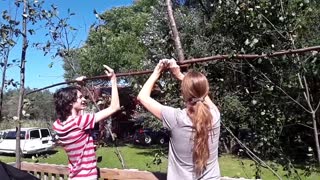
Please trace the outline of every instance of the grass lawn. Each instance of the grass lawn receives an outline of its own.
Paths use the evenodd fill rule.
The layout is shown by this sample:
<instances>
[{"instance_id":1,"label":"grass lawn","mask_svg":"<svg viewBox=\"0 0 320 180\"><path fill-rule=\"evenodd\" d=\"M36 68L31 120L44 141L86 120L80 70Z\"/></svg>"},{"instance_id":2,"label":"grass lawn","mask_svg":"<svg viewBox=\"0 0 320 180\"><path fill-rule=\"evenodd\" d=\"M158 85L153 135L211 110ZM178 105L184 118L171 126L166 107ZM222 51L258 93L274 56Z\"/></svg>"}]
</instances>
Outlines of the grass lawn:
<instances>
[{"instance_id":1,"label":"grass lawn","mask_svg":"<svg viewBox=\"0 0 320 180\"><path fill-rule=\"evenodd\" d=\"M155 154L160 152L161 148L157 147L149 147L139 146L128 145L119 147L119 149L123 157L126 167L126 168L144 170L155 172L166 172L167 164L167 158L162 156L156 159L162 161L159 166L152 163L155 158ZM229 155L223 155L219 158L220 168L222 176L234 177L238 177L253 178L255 171L255 167L250 165L254 162L248 159L241 159L237 157ZM97 157L101 156L102 160L98 164L99 167L116 168L121 168L121 164L116 154L116 148L112 147L100 147L97 152ZM60 148L56 148L56 152L49 155L44 155L36 158L28 157L23 158L23 161L44 163L55 164L62 164L66 165L68 162L67 157L64 151ZM262 179L270 180L278 178L272 174L272 172L262 167ZM302 175L303 171L299 171L301 174L301 179L306 180L320 180L320 173L313 172L310 177L305 177ZM8 156L1 155L0 160L4 162L14 162L15 159L14 155ZM283 179L289 179L284 176L285 172L281 170L282 168L278 166L278 172Z\"/></svg>"}]
</instances>

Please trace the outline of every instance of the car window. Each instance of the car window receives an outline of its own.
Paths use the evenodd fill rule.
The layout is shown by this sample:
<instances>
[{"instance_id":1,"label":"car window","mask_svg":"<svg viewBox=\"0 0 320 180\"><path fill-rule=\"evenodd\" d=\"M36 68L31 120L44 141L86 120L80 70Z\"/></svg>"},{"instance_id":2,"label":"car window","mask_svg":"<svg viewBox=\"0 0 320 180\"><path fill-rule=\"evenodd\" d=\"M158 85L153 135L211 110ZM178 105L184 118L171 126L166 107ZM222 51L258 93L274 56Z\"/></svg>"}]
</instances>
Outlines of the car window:
<instances>
[{"instance_id":1,"label":"car window","mask_svg":"<svg viewBox=\"0 0 320 180\"><path fill-rule=\"evenodd\" d=\"M38 130L33 130L31 131L30 132L30 139L33 139L40 138L40 134Z\"/></svg>"},{"instance_id":2,"label":"car window","mask_svg":"<svg viewBox=\"0 0 320 180\"><path fill-rule=\"evenodd\" d=\"M47 130L49 129L42 129L40 130L41 132L42 137L49 137L50 135L49 131Z\"/></svg>"},{"instance_id":3,"label":"car window","mask_svg":"<svg viewBox=\"0 0 320 180\"><path fill-rule=\"evenodd\" d=\"M3 136L3 139L16 139L16 131L7 131L9 132L5 132ZM20 139L25 139L25 133L27 132L23 131L20 131Z\"/></svg>"}]
</instances>

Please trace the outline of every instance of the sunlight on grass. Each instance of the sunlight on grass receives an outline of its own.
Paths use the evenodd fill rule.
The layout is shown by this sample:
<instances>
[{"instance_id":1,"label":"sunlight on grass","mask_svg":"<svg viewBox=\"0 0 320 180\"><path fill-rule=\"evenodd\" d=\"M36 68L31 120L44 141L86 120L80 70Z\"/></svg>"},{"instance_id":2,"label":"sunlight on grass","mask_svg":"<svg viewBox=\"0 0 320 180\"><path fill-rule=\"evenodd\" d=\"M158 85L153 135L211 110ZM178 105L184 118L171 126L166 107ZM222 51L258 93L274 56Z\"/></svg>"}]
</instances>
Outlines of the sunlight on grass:
<instances>
[{"instance_id":1,"label":"sunlight on grass","mask_svg":"<svg viewBox=\"0 0 320 180\"><path fill-rule=\"evenodd\" d=\"M163 158L160 159L164 162L159 165L159 166L152 164L152 163L154 159L154 154L159 151L159 149L153 148L148 148L141 146L142 147L138 146L126 145L128 146L119 147L120 152L122 155L124 160L125 168L131 169L135 169L144 170L155 172L166 172L167 168L167 159L163 157ZM115 147L111 147L107 148L100 148L97 152L97 156L102 156L102 160L98 165L99 167L118 168L122 168L120 161L117 155L117 151ZM146 165L149 164L149 166Z\"/></svg>"},{"instance_id":2,"label":"sunlight on grass","mask_svg":"<svg viewBox=\"0 0 320 180\"><path fill-rule=\"evenodd\" d=\"M221 173L223 176L234 177L239 177L250 178L254 179L255 177L256 168L254 165L254 161L247 159L245 159L230 155L224 155L220 157L219 156L219 161ZM265 168L261 168L261 173L262 179L271 180L276 180L278 179L269 169ZM320 178L320 174L315 172L310 176L309 177L305 177L302 170L298 170L301 179L304 180L319 180ZM277 169L279 169L275 172L277 173L284 179L290 179L285 176L286 172L282 170L283 166L277 165Z\"/></svg>"}]
</instances>

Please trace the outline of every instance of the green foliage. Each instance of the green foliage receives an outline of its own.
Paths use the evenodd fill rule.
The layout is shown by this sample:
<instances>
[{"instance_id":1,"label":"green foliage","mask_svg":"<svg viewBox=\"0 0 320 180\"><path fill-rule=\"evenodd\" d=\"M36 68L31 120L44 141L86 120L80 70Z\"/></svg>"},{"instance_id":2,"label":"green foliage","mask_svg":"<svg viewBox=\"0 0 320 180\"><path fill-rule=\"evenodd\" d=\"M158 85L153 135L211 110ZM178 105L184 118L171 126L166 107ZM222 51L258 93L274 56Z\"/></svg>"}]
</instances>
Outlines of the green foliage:
<instances>
[{"instance_id":1,"label":"green foliage","mask_svg":"<svg viewBox=\"0 0 320 180\"><path fill-rule=\"evenodd\" d=\"M24 106L23 111L24 119L41 120L47 121L48 122L53 121L55 116L53 100L53 96L51 92L47 91L40 91L42 92L37 92L30 95L24 100ZM3 108L3 116L5 119L12 120L15 115L16 117L17 109L17 105L19 93L19 90L15 89L7 91L4 95ZM31 89L26 89L27 93Z\"/></svg>"},{"instance_id":2,"label":"green foliage","mask_svg":"<svg viewBox=\"0 0 320 180\"><path fill-rule=\"evenodd\" d=\"M34 119L38 119L48 121L53 121L55 117L55 111L53 99L53 94L47 90L48 91L42 91L38 93L34 93L30 95L27 97L29 100L31 104L31 105L28 109L28 113L30 114L30 118Z\"/></svg>"},{"instance_id":3,"label":"green foliage","mask_svg":"<svg viewBox=\"0 0 320 180\"><path fill-rule=\"evenodd\" d=\"M221 109L223 123L250 149L260 157L276 161L285 166L289 178L298 176L294 169L297 164L305 164L306 173L311 170L316 158L315 153L314 135L311 128L312 120L303 94L308 90L312 97L310 103L312 107L316 107L320 98L319 74L320 64L318 52L312 52L296 55L285 55L281 57L263 58L251 60L244 59L240 60L231 58L236 54L269 54L280 50L301 48L319 44L319 22L320 17L319 4L316 0L250 1L239 1L227 0L223 1L205 0L201 1L188 0L184 1L174 1L174 13L186 59L222 54L228 54L231 59L198 64L193 64L188 68L198 70L206 74L211 86L211 95ZM167 58L176 57L171 31L168 25L167 10L164 2L160 2L148 4L146 0L129 7L112 9L99 16L101 23L92 29L85 46L78 50L76 56L79 61L74 61L81 73L90 76L101 74L101 64L106 63L120 71L147 69L152 69L160 58ZM163 104L183 108L183 103L180 96L179 84L165 73L159 82L156 92L153 96ZM231 152L236 145L235 139L222 128L222 141ZM134 80L128 78L128 82L132 83L135 89L140 89L145 77ZM301 86L298 74L308 82L308 88ZM146 126L157 126L152 123L157 121L147 117ZM257 175L258 177L261 169L260 164L255 164ZM241 133L245 130L248 134L242 137ZM316 119L320 119L318 110Z\"/></svg>"},{"instance_id":4,"label":"green foliage","mask_svg":"<svg viewBox=\"0 0 320 180\"><path fill-rule=\"evenodd\" d=\"M67 32L76 30L67 23L69 22L67 21L75 14L68 11L68 16L65 18L59 17L58 8L54 5L47 7L44 6L44 1L28 1L18 0L13 2L10 1L8 5L11 9L3 11L0 21L0 64L2 72L1 78L0 97L0 120L2 120L3 115L2 111L7 107L3 108L3 97L5 89L11 85L16 88L20 86L21 91L19 101L23 99L25 70L26 63L28 58L26 55L29 47L34 47L43 51L44 55L50 53L54 49L57 51L53 57L64 55L63 54L61 49L67 49L71 46L68 41ZM41 115L33 113L40 112L40 110L36 110L31 107L23 107L21 106L30 104L29 102L24 104L16 101L10 105L10 113L12 113L11 109L12 105L16 105L18 110L16 111L18 119L22 113L26 118L41 117L46 119L51 118L50 113L44 111L50 111L44 108L43 107ZM15 81L18 81L6 76L6 69L14 65L19 66L20 70L20 84ZM9 57L12 49L16 49L17 41L21 38L23 42L21 46L21 60L14 59L10 62ZM40 31L45 32L43 29L48 30L44 37L40 42L35 42L31 37ZM10 119L13 115L7 113L5 117ZM31 108L30 112L26 113L26 108ZM50 68L53 64L48 62ZM21 21L23 25L19 25ZM43 115L47 113L49 116Z\"/></svg>"},{"instance_id":5,"label":"green foliage","mask_svg":"<svg viewBox=\"0 0 320 180\"><path fill-rule=\"evenodd\" d=\"M151 163L146 163L146 167L149 169L150 169L154 166L159 168L158 171L160 172L164 170L161 169L164 163L166 163L168 157L167 156L168 152L168 148L166 151L163 149L159 149L158 151L154 153L154 155L153 159Z\"/></svg>"},{"instance_id":6,"label":"green foliage","mask_svg":"<svg viewBox=\"0 0 320 180\"><path fill-rule=\"evenodd\" d=\"M63 56L64 64L63 63L63 68L65 72L64 74L64 78L67 80L72 80L76 78L74 77L79 77L81 71L80 69L80 65L78 61L78 55L80 51L79 49L71 49L73 50L69 50L65 56Z\"/></svg>"},{"instance_id":7,"label":"green foliage","mask_svg":"<svg viewBox=\"0 0 320 180\"><path fill-rule=\"evenodd\" d=\"M245 107L241 102L237 96L230 96L226 95L223 99L223 103L222 108L224 111L228 112L227 114L223 114L223 118L226 119L231 119L233 120L231 124L231 121L230 124L225 124L229 127L236 129L240 127L245 127L247 126L245 121L248 117L248 108Z\"/></svg>"},{"instance_id":8,"label":"green foliage","mask_svg":"<svg viewBox=\"0 0 320 180\"><path fill-rule=\"evenodd\" d=\"M160 121L156 118L150 113L148 112L140 105L137 109L137 114L139 114L139 116L134 118L135 124L135 126L141 127L145 129L149 129L149 128L157 131L158 129L159 131L162 126L162 122Z\"/></svg>"},{"instance_id":9,"label":"green foliage","mask_svg":"<svg viewBox=\"0 0 320 180\"><path fill-rule=\"evenodd\" d=\"M303 94L306 89L301 88L297 74L301 75L306 77L313 98L311 106L316 107L320 99L319 88L319 56L317 52L312 52L298 55L259 59L253 61L232 59L227 61L204 63L200 65L192 65L191 68L199 70L206 74L210 82L212 91L217 103L221 107L223 123L228 127L239 137L244 127L250 134L241 140L261 158L275 160L286 165L290 162L284 159L290 159L293 164L300 163L312 163L315 155L307 156L307 154L316 154L312 131L304 126L312 126L311 115L300 106L308 107ZM176 21L186 58L201 57L227 53L231 57L235 54L267 54L284 49L292 49L319 44L319 24L316 20L320 18L319 4L315 1L235 1L228 0L224 1L200 1L180 1L174 4L174 10ZM165 15L166 11L164 4L160 2L153 10L142 38L143 42L147 48L149 54L146 68L152 67L158 59L165 57L175 57L168 21ZM164 99L171 99L164 103L175 104L179 95L178 89L169 88L171 81L166 79L164 85L161 90L167 93ZM230 134L224 139L224 129L222 129L222 139L226 140L230 146L234 145ZM291 172L290 176L295 176Z\"/></svg>"},{"instance_id":10,"label":"green foliage","mask_svg":"<svg viewBox=\"0 0 320 180\"><path fill-rule=\"evenodd\" d=\"M90 33L85 45L81 48L76 50L73 63L76 67L76 73L90 76L101 75L103 69L101 64L107 64L117 71L121 71L131 69L142 69L141 63L145 60L146 49L139 39L139 37L144 29L146 21L148 20L150 10L149 6L157 1L140 1L132 6L115 8L98 15L100 24L91 27ZM70 73L70 69L65 66L66 74ZM78 58L78 62L74 60ZM70 75L66 75L64 76L70 77Z\"/></svg>"}]
</instances>

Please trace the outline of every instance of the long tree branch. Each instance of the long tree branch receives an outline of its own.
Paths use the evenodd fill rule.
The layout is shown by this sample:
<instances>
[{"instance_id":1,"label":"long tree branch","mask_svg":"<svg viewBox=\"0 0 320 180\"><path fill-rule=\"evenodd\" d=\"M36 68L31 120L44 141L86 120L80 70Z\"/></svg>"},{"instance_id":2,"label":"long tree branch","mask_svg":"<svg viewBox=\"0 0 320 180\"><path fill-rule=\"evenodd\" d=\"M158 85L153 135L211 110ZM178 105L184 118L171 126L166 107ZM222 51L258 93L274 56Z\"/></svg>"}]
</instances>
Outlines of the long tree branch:
<instances>
[{"instance_id":1,"label":"long tree branch","mask_svg":"<svg viewBox=\"0 0 320 180\"><path fill-rule=\"evenodd\" d=\"M319 110L320 104L320 99L316 108L315 107L315 112L317 112L318 108Z\"/></svg>"},{"instance_id":2,"label":"long tree branch","mask_svg":"<svg viewBox=\"0 0 320 180\"><path fill-rule=\"evenodd\" d=\"M309 87L305 76L303 76L304 83L306 88L305 87L306 90L305 91L307 98L306 99L310 109L312 112L314 110L311 103L311 96L309 91Z\"/></svg>"},{"instance_id":3,"label":"long tree branch","mask_svg":"<svg viewBox=\"0 0 320 180\"><path fill-rule=\"evenodd\" d=\"M198 58L194 58L187 60L182 61L177 63L182 67L186 67L182 65L184 65L196 63L200 63L218 60L242 59L255 60L253 59L262 58L268 58L292 54L299 54L311 51L320 51L320 46L315 46L311 47L303 48L299 49L289 50L280 51L269 54L260 54L262 55L254 54L237 54L232 56L228 55L217 55L208 57ZM116 76L118 77L131 76L136 75L149 74L153 72L153 70L146 70L144 71L137 71L131 72L117 73ZM68 82L63 82L44 87L44 88L37 89L27 93L25 94L27 95L43 90L57 86L67 84L74 83L77 81L66 81ZM105 75L101 75L99 76L89 77L85 79L84 80L84 81L100 79L105 79L109 78Z\"/></svg>"},{"instance_id":4,"label":"long tree branch","mask_svg":"<svg viewBox=\"0 0 320 180\"><path fill-rule=\"evenodd\" d=\"M237 54L232 56L228 55L218 55L200 58L195 58L183 61L178 63L179 65L186 64L197 63L206 62L214 60L234 59L248 59L267 58L275 57L279 56L293 54L299 54L311 51L320 51L320 46L314 46L305 48L289 50L280 51L269 54L260 54L262 55L254 54Z\"/></svg>"},{"instance_id":5,"label":"long tree branch","mask_svg":"<svg viewBox=\"0 0 320 180\"><path fill-rule=\"evenodd\" d=\"M266 167L277 177L281 180L282 179L279 174L272 169L266 162L261 159L256 155L244 144L240 141L226 125L222 122L221 123L231 135L237 142L241 147L243 147L248 154L249 155L251 156L254 161L265 166Z\"/></svg>"}]
</instances>

